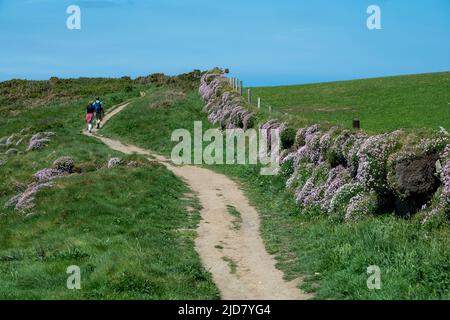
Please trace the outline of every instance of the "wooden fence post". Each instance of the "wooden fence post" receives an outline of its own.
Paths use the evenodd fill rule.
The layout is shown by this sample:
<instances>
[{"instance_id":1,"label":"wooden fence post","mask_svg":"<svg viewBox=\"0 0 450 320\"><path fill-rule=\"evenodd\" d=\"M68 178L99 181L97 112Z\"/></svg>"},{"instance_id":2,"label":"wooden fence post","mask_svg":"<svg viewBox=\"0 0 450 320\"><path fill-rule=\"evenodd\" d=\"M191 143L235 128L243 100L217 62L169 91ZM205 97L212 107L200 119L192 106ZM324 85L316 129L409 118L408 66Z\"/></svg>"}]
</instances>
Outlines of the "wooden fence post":
<instances>
[{"instance_id":1,"label":"wooden fence post","mask_svg":"<svg viewBox=\"0 0 450 320\"><path fill-rule=\"evenodd\" d=\"M258 97L258 101L257 106L259 110L261 107L261 99L262 98Z\"/></svg>"},{"instance_id":2,"label":"wooden fence post","mask_svg":"<svg viewBox=\"0 0 450 320\"><path fill-rule=\"evenodd\" d=\"M353 122L353 128L356 129L360 129L360 120L358 119L354 119Z\"/></svg>"},{"instance_id":3,"label":"wooden fence post","mask_svg":"<svg viewBox=\"0 0 450 320\"><path fill-rule=\"evenodd\" d=\"M247 93L248 103L251 104L251 89L247 89Z\"/></svg>"}]
</instances>

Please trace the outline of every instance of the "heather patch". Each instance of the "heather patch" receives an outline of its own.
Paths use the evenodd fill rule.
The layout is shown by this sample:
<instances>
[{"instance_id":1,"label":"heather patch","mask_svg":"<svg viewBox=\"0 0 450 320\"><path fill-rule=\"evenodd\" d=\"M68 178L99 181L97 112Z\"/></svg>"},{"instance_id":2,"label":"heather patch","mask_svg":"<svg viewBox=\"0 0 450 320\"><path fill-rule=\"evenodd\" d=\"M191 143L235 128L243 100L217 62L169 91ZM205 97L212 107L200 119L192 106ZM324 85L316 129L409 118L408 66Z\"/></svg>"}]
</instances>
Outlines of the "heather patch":
<instances>
[{"instance_id":1,"label":"heather patch","mask_svg":"<svg viewBox=\"0 0 450 320\"><path fill-rule=\"evenodd\" d=\"M444 163L442 172L443 188L443 197L449 206L450 202L450 144L448 144L442 157L442 163Z\"/></svg>"},{"instance_id":2,"label":"heather patch","mask_svg":"<svg viewBox=\"0 0 450 320\"><path fill-rule=\"evenodd\" d=\"M425 213L423 218L422 223L426 223L430 221L437 220L442 217L445 219L450 219L450 143L445 148L445 149L439 161L437 161L438 167L438 176L442 183L442 184L438 190L435 194L430 204L423 207Z\"/></svg>"},{"instance_id":3,"label":"heather patch","mask_svg":"<svg viewBox=\"0 0 450 320\"><path fill-rule=\"evenodd\" d=\"M25 154L27 152L38 150L42 149L50 143L51 137L55 134L52 132L39 132L35 134L30 134L30 128L24 128L20 130L20 131L4 137L0 138L0 165L5 165L8 161L8 159Z\"/></svg>"}]
</instances>

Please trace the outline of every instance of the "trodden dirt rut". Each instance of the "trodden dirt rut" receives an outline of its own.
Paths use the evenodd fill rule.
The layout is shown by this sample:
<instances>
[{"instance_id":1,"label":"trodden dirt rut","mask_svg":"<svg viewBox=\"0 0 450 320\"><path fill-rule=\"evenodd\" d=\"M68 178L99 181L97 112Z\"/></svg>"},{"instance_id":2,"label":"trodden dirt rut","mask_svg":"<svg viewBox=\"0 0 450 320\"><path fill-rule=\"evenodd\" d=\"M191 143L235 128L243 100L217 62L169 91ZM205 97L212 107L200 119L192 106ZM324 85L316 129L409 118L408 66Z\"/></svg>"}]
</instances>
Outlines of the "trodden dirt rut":
<instances>
[{"instance_id":1,"label":"trodden dirt rut","mask_svg":"<svg viewBox=\"0 0 450 320\"><path fill-rule=\"evenodd\" d=\"M166 158L151 151L136 146L124 144L117 140L101 136L94 130L93 134L84 133L99 139L112 149L128 154L135 153L148 156L164 165L171 171L185 181L198 196L202 206L200 223L197 230L198 236L195 241L196 249L205 267L212 275L214 281L219 289L222 300L252 300L285 299L292 300L309 299L310 295L302 292L297 286L300 280L288 282L283 279L283 273L275 267L275 259L267 253L259 232L260 223L257 211L251 206L241 190L235 182L227 177L207 169L188 165L178 166L172 165ZM116 114L126 108L129 104L123 104L107 114L103 121L103 125ZM230 207L234 208L235 215L230 214Z\"/></svg>"}]
</instances>

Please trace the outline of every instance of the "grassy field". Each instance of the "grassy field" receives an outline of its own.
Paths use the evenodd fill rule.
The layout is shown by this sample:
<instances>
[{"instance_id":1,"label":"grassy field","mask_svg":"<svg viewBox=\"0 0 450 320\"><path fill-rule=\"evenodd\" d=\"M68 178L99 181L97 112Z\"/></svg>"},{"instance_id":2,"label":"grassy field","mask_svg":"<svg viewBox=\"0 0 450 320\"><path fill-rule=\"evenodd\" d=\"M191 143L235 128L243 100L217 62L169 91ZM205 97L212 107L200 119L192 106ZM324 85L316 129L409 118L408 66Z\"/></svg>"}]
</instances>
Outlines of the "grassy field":
<instances>
[{"instance_id":1,"label":"grassy field","mask_svg":"<svg viewBox=\"0 0 450 320\"><path fill-rule=\"evenodd\" d=\"M402 128L409 129L418 129L427 128L439 131L439 125L450 131L450 72L357 80L301 85L273 87L251 87L254 105L257 97L261 97L263 104L262 111L264 115L287 121L295 127L302 127L307 124L328 122L351 128L354 117L360 119L362 129L368 132L376 133L391 131ZM272 115L267 114L269 104L273 109Z\"/></svg>"},{"instance_id":2,"label":"grassy field","mask_svg":"<svg viewBox=\"0 0 450 320\"><path fill-rule=\"evenodd\" d=\"M316 298L361 299L450 299L450 268L450 239L447 226L441 226L436 228L424 226L414 219L406 220L390 216L372 218L350 224L337 223L327 217L301 212L290 194L285 191L285 181L283 177L264 177L259 175L259 168L254 166L240 166L225 165L208 167L230 176L240 183L251 201L261 214L262 220L262 236L270 253L274 254L278 261L278 267L284 271L289 278L306 276L304 289L315 293ZM167 97L172 96L167 89L159 88L143 99L134 102L123 114L119 114L105 130L105 134L118 137L125 141L169 155L175 143L170 141L171 132L176 129L183 128L193 131L193 121L203 121L204 130L211 127L201 109L203 105L195 92L174 100ZM370 264L381 267L382 290L368 290L366 283L368 277L367 268Z\"/></svg>"},{"instance_id":3,"label":"grassy field","mask_svg":"<svg viewBox=\"0 0 450 320\"><path fill-rule=\"evenodd\" d=\"M127 79L111 80L86 80L63 81L71 90L58 89L52 98L47 92L48 82L20 83L23 88L31 88L24 91L16 90L2 96L0 107L0 137L18 133L28 127L30 132L51 131L56 134L42 151L25 151L27 140L18 146L19 153L6 155L2 151L0 171L0 299L217 299L219 295L209 273L205 271L194 249L195 229L199 219L199 204L197 199L181 181L162 166L148 163L145 159L133 156L127 157L111 150L96 140L83 135L85 104L96 95L100 95L108 108L127 99L136 99L142 90L152 90L152 84L132 84ZM69 156L75 160L76 173L56 181L55 188L42 190L36 195L35 208L22 214L11 208L4 208L4 203L34 180L33 174L40 169L51 167L53 161L62 156ZM78 265L81 269L81 290L68 290L66 268L71 265ZM124 161L133 160L141 164L135 168L123 166L107 170L106 163L112 157L121 157ZM9 84L2 83L0 87L9 88Z\"/></svg>"},{"instance_id":4,"label":"grassy field","mask_svg":"<svg viewBox=\"0 0 450 320\"><path fill-rule=\"evenodd\" d=\"M218 299L218 292L210 276L201 265L193 246L199 208L198 201L181 181L160 166L147 163L140 157L130 157L142 163L138 168L121 167L110 169L104 168L108 158L120 155L100 143L81 134L85 104L97 94L101 95L108 106L130 99L132 103L103 129L103 134L169 155L175 143L170 141L172 131L181 127L193 131L193 121L202 121L204 130L212 127L201 110L203 106L195 90L187 91L168 83L166 78L157 76L158 85L148 83L146 79L136 83L126 78L114 80L64 81L53 79L53 83L1 83L0 116L0 137L11 135L26 127L32 132L50 130L56 133L47 147L39 151L0 156L0 160L7 160L0 169L0 298L58 299ZM289 279L305 275L304 289L315 293L316 298L361 299L450 299L450 240L448 226L421 225L416 219L405 220L391 216L370 217L362 221L349 224L338 223L323 216L300 211L290 194L286 190L284 177L261 177L257 166L207 166L236 179L261 214L263 239L269 252L276 256L279 267ZM404 110L399 114L409 114L407 106L414 102L418 110L426 110L429 101L440 105L444 99L437 94L448 93L448 73L416 76L387 79L394 82L381 88L374 85L378 79L328 84L280 88L260 88L264 102L273 96L274 114L261 113L263 117L274 116L288 120L295 126L316 121L327 121L347 125L355 115L337 109L352 106L359 110L363 128L376 132L404 127L411 128L449 126L446 109L437 108L441 114L424 111L422 118L417 112L409 116L393 117L384 109L372 116L368 109L391 103ZM26 217L11 209L4 209L2 204L33 180L33 172L50 166L59 156L71 156L75 161L78 173L57 181L56 188L41 191L36 200L35 216ZM70 265L80 265L82 273L82 291L71 291L66 288L66 268ZM370 264L381 267L382 290L368 290L366 283L368 276L366 270ZM303 112L301 117L294 112L277 110L276 101L283 107L294 106L313 109L317 107L334 110ZM298 89L306 94L299 105L297 95L285 92ZM368 107L362 111L355 101L366 101ZM391 93L402 92L399 99L388 98ZM238 225L239 213L229 208ZM138 98L140 91L147 91L147 97ZM381 99L373 91L385 92ZM231 270L235 267L233 260L229 262ZM419 86L426 89L420 94ZM195 209L190 214L187 207Z\"/></svg>"}]
</instances>

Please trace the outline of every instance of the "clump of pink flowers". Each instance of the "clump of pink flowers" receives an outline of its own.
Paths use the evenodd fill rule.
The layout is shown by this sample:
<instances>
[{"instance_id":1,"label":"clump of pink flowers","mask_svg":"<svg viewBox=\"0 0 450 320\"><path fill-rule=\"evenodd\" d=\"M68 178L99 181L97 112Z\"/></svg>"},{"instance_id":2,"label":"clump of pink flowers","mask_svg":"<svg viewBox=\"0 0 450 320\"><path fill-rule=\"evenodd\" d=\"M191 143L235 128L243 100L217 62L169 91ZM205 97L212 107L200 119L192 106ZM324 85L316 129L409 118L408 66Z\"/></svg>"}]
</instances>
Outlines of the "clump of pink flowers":
<instances>
[{"instance_id":1,"label":"clump of pink flowers","mask_svg":"<svg viewBox=\"0 0 450 320\"><path fill-rule=\"evenodd\" d=\"M379 204L377 200L386 194L395 192L388 183L389 161L393 161L391 156L399 154L406 155L408 150L412 148L419 153L432 153L442 149L442 138L421 140L412 147L408 145L402 147L402 139L406 135L402 131L370 136L364 133L344 130L334 127L328 130L322 130L318 124L298 129L294 148L283 153L283 163L289 163L292 167L291 174L287 179L286 188L295 187L295 196L297 203L303 207L321 208L323 212L333 213L339 210L344 217L350 220L362 214L365 205L369 206L365 212L369 214L376 211ZM443 163L442 194L445 199L449 199L450 187L450 167L447 147ZM301 166L307 165L312 170L308 178L299 179ZM317 173L324 170L328 172L326 182L317 181ZM279 125L274 119L265 123L263 127L272 127ZM403 147L405 151L402 153L398 153Z\"/></svg>"},{"instance_id":2,"label":"clump of pink flowers","mask_svg":"<svg viewBox=\"0 0 450 320\"><path fill-rule=\"evenodd\" d=\"M34 176L38 182L47 182L64 175L64 171L58 169L50 168L45 168L35 173Z\"/></svg>"},{"instance_id":3,"label":"clump of pink flowers","mask_svg":"<svg viewBox=\"0 0 450 320\"><path fill-rule=\"evenodd\" d=\"M50 188L54 185L52 181L48 181L43 183L38 182L28 185L25 191L15 196L6 202L5 207L9 207L14 206L16 210L23 211L31 209L34 207L34 203L35 195L42 189L46 188Z\"/></svg>"},{"instance_id":4,"label":"clump of pink flowers","mask_svg":"<svg viewBox=\"0 0 450 320\"><path fill-rule=\"evenodd\" d=\"M110 168L116 167L120 165L121 163L121 159L116 157L114 157L108 160L108 162L107 167Z\"/></svg>"},{"instance_id":5,"label":"clump of pink flowers","mask_svg":"<svg viewBox=\"0 0 450 320\"><path fill-rule=\"evenodd\" d=\"M326 211L330 209L331 200L340 188L351 181L351 176L348 170L341 165L331 169L329 173L328 178L325 184L326 188L323 200L321 204L322 209Z\"/></svg>"},{"instance_id":6,"label":"clump of pink flowers","mask_svg":"<svg viewBox=\"0 0 450 320\"><path fill-rule=\"evenodd\" d=\"M199 90L199 94L206 103L204 111L208 113L208 120L214 124L218 124L224 129L241 128L246 129L252 127L254 123L254 115L243 107L245 103L241 96L237 93L227 89L229 88L229 83L226 77L221 73L216 70L214 71L205 73L202 77Z\"/></svg>"},{"instance_id":7,"label":"clump of pink flowers","mask_svg":"<svg viewBox=\"0 0 450 320\"><path fill-rule=\"evenodd\" d=\"M346 209L344 219L346 221L355 221L360 220L369 215L375 213L378 203L377 197L375 191L370 193L360 193L355 196L351 198Z\"/></svg>"},{"instance_id":8,"label":"clump of pink flowers","mask_svg":"<svg viewBox=\"0 0 450 320\"><path fill-rule=\"evenodd\" d=\"M54 161L53 166L55 168L58 170L63 172L72 173L74 168L74 160L71 158L66 156L64 157L58 158L58 159Z\"/></svg>"},{"instance_id":9,"label":"clump of pink flowers","mask_svg":"<svg viewBox=\"0 0 450 320\"><path fill-rule=\"evenodd\" d=\"M6 202L5 207L15 207L15 209L22 212L33 208L35 196L41 189L50 188L54 186L54 180L62 177L66 175L71 173L74 166L72 158L67 157L63 157L58 159L54 163L54 168L45 168L39 171L34 174L35 181L27 185L24 191L13 197Z\"/></svg>"},{"instance_id":10,"label":"clump of pink flowers","mask_svg":"<svg viewBox=\"0 0 450 320\"><path fill-rule=\"evenodd\" d=\"M41 149L47 145L50 141L50 137L54 136L56 134L52 132L39 132L31 137L31 138L28 145L27 151L37 150Z\"/></svg>"},{"instance_id":11,"label":"clump of pink flowers","mask_svg":"<svg viewBox=\"0 0 450 320\"><path fill-rule=\"evenodd\" d=\"M446 200L447 204L450 204L450 144L447 144L447 145L444 152L442 156L442 160L441 160L443 164L442 167L443 189L443 198Z\"/></svg>"},{"instance_id":12,"label":"clump of pink flowers","mask_svg":"<svg viewBox=\"0 0 450 320\"><path fill-rule=\"evenodd\" d=\"M388 188L386 177L387 173L387 166L386 166L389 155L395 148L397 140L398 132L392 132L394 133L371 136L366 139L361 145L357 154L359 159L358 164L358 169L356 179L365 185L367 189L380 191L385 190Z\"/></svg>"}]
</instances>

